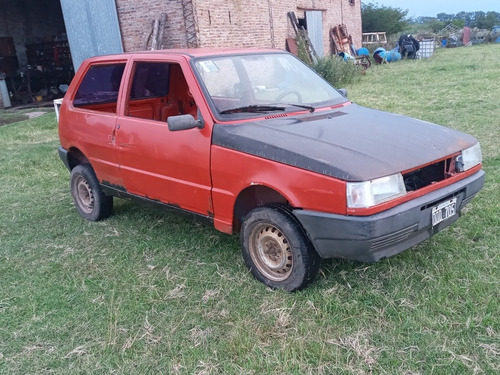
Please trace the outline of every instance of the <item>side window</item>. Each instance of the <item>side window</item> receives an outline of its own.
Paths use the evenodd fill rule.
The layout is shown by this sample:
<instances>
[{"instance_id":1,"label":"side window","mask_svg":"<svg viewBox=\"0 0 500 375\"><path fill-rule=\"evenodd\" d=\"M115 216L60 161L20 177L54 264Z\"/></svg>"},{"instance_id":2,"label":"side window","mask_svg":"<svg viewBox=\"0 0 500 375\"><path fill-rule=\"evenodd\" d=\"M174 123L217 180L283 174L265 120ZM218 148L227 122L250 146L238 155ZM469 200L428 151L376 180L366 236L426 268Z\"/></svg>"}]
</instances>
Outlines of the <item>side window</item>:
<instances>
[{"instance_id":1,"label":"side window","mask_svg":"<svg viewBox=\"0 0 500 375\"><path fill-rule=\"evenodd\" d=\"M190 114L197 119L197 107L188 86L180 65L175 63L157 62L136 62L134 68L133 78L129 95L128 105L125 112L128 116L164 122L166 122L168 117L186 114Z\"/></svg>"},{"instance_id":2,"label":"side window","mask_svg":"<svg viewBox=\"0 0 500 375\"><path fill-rule=\"evenodd\" d=\"M159 63L141 62L136 64L135 69L130 98L133 99L137 99L151 97L162 97L167 95L169 90L170 72L170 65L165 63Z\"/></svg>"},{"instance_id":3,"label":"side window","mask_svg":"<svg viewBox=\"0 0 500 375\"><path fill-rule=\"evenodd\" d=\"M125 63L116 63L118 64L95 65L90 67L83 79L76 93L73 103L74 107L81 107L108 112L116 112L116 103L125 65Z\"/></svg>"}]
</instances>

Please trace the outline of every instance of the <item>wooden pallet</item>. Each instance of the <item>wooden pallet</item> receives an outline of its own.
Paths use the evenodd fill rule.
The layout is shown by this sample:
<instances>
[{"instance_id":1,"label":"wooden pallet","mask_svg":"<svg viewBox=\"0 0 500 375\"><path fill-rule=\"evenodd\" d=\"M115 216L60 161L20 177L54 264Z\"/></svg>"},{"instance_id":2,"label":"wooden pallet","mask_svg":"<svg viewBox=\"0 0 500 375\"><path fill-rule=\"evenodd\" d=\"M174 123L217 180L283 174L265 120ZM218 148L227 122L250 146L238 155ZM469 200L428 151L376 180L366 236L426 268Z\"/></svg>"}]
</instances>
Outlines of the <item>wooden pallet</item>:
<instances>
[{"instance_id":1,"label":"wooden pallet","mask_svg":"<svg viewBox=\"0 0 500 375\"><path fill-rule=\"evenodd\" d=\"M330 36L332 41L333 47L333 54L337 55L342 52L350 54L352 56L356 56L356 52L353 47L352 38L348 33L345 25L341 24L334 27L330 29Z\"/></svg>"}]
</instances>

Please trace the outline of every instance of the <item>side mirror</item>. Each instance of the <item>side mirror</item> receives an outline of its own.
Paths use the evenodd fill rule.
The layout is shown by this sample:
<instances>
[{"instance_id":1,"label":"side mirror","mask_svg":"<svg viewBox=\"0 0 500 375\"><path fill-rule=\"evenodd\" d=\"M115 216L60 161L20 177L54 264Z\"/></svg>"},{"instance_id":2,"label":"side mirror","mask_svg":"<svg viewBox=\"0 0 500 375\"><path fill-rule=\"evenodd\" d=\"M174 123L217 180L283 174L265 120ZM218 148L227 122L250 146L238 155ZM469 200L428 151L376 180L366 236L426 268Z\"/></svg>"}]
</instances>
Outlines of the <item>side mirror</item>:
<instances>
[{"instance_id":1,"label":"side mirror","mask_svg":"<svg viewBox=\"0 0 500 375\"><path fill-rule=\"evenodd\" d=\"M202 129L204 127L204 123L201 119L197 120L190 114L184 115L171 116L167 118L168 127L170 131L174 131L185 130L196 128Z\"/></svg>"},{"instance_id":2,"label":"side mirror","mask_svg":"<svg viewBox=\"0 0 500 375\"><path fill-rule=\"evenodd\" d=\"M339 89L336 90L340 93L340 94L346 98L347 98L348 94L347 89L343 88Z\"/></svg>"}]
</instances>

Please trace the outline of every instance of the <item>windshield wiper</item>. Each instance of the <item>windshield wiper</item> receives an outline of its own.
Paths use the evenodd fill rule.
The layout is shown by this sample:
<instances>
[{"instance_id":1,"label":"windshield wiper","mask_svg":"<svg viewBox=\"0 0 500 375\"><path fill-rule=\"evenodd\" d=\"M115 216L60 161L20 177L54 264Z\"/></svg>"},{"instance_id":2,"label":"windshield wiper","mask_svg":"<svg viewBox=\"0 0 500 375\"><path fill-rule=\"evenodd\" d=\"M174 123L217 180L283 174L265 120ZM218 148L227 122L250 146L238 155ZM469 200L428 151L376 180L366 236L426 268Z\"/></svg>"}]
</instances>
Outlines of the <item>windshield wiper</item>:
<instances>
[{"instance_id":1,"label":"windshield wiper","mask_svg":"<svg viewBox=\"0 0 500 375\"><path fill-rule=\"evenodd\" d=\"M286 104L288 106L293 106L309 110L311 113L315 111L316 108L314 106L302 104L290 103L283 103Z\"/></svg>"},{"instance_id":2,"label":"windshield wiper","mask_svg":"<svg viewBox=\"0 0 500 375\"><path fill-rule=\"evenodd\" d=\"M225 114L240 113L244 112L253 113L263 112L274 111L281 111L285 110L285 107L280 106L268 105L248 105L246 106L245 106L229 109L224 110L219 113L221 114Z\"/></svg>"}]
</instances>

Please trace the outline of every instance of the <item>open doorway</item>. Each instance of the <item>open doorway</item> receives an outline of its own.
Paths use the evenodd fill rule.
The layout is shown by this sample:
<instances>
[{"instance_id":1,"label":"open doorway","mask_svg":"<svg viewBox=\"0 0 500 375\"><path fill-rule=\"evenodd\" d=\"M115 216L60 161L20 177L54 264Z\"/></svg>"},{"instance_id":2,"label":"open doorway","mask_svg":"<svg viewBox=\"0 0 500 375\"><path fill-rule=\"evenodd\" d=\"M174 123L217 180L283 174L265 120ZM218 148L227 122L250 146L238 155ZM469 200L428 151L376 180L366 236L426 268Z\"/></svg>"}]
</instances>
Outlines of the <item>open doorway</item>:
<instances>
[{"instance_id":1,"label":"open doorway","mask_svg":"<svg viewBox=\"0 0 500 375\"><path fill-rule=\"evenodd\" d=\"M74 74L74 70L61 7L60 0L0 0L0 65L0 71L5 78L11 102L14 106L23 104L46 101L50 103L54 99L62 97Z\"/></svg>"}]
</instances>

